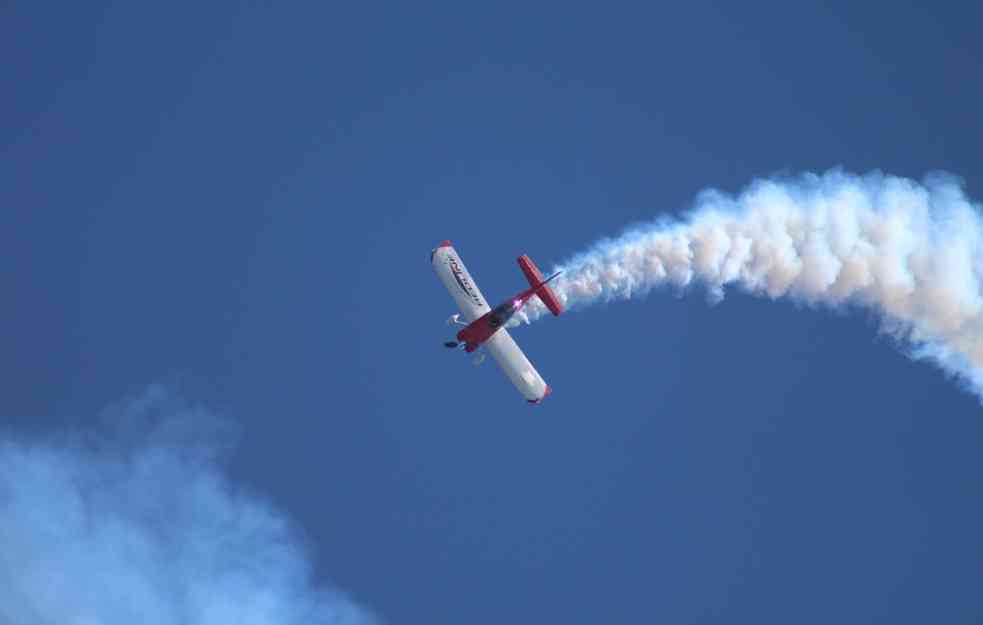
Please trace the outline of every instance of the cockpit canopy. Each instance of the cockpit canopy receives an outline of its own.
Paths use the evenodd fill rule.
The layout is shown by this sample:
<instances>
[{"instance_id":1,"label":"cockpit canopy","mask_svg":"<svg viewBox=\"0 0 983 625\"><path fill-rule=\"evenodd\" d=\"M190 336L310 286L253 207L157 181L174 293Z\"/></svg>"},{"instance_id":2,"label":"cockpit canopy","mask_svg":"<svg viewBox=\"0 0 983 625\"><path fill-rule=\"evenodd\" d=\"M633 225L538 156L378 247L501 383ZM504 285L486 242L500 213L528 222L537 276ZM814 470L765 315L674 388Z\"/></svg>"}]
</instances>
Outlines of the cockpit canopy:
<instances>
[{"instance_id":1,"label":"cockpit canopy","mask_svg":"<svg viewBox=\"0 0 983 625\"><path fill-rule=\"evenodd\" d=\"M488 320L490 327L496 329L506 324L519 308L515 300L510 300L501 304L492 310Z\"/></svg>"}]
</instances>

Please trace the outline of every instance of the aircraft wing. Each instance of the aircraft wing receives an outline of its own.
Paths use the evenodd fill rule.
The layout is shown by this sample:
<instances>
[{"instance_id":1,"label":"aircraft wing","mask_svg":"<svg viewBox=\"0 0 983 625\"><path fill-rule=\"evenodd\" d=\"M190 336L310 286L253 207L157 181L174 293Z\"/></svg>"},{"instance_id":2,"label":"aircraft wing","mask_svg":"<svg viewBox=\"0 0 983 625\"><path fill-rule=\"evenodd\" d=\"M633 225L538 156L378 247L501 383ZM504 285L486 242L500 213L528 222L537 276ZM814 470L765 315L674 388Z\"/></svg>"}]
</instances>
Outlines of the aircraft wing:
<instances>
[{"instance_id":1,"label":"aircraft wing","mask_svg":"<svg viewBox=\"0 0 983 625\"><path fill-rule=\"evenodd\" d=\"M519 391L530 403L538 403L550 393L550 388L531 363L505 328L500 328L489 340L484 343L485 347Z\"/></svg>"},{"instance_id":2,"label":"aircraft wing","mask_svg":"<svg viewBox=\"0 0 983 625\"><path fill-rule=\"evenodd\" d=\"M449 241L444 241L432 252L431 261L435 271L457 304L468 324L486 313L491 309L458 255Z\"/></svg>"}]
</instances>

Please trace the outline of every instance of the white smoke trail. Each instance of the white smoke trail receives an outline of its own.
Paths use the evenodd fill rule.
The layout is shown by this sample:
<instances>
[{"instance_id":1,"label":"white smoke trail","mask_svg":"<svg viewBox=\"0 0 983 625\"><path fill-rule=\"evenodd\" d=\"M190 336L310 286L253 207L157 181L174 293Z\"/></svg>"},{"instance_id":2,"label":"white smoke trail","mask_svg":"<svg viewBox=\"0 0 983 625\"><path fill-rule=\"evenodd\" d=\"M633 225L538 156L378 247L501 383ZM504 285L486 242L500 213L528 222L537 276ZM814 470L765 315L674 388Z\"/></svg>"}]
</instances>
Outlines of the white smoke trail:
<instances>
[{"instance_id":1,"label":"white smoke trail","mask_svg":"<svg viewBox=\"0 0 983 625\"><path fill-rule=\"evenodd\" d=\"M980 287L983 274L983 226L980 209L965 196L960 181L946 174L929 175L922 183L877 172L860 177L836 170L820 175L808 174L792 179L757 180L736 197L712 190L701 193L692 212L682 221L665 221L631 229L616 239L604 240L557 268L565 272L556 282L555 291L563 303L574 308L600 301L634 298L662 285L686 287L696 282L705 285L713 299L721 299L728 285L770 298L789 297L806 304L833 307L860 305L878 313L885 330L897 338L913 357L930 359L971 386L971 390L983 398L983 300ZM542 316L546 308L535 299L526 313L528 321Z\"/></svg>"},{"instance_id":2,"label":"white smoke trail","mask_svg":"<svg viewBox=\"0 0 983 625\"><path fill-rule=\"evenodd\" d=\"M364 625L375 620L337 591L314 587L301 541L287 519L266 502L235 487L223 476L219 460L230 436L229 425L203 411L178 402L161 389L153 386L144 397L122 404L115 412L115 423L92 434L31 441L7 432L0 436L0 622L21 625L179 625L274 625L289 624Z\"/></svg>"}]
</instances>

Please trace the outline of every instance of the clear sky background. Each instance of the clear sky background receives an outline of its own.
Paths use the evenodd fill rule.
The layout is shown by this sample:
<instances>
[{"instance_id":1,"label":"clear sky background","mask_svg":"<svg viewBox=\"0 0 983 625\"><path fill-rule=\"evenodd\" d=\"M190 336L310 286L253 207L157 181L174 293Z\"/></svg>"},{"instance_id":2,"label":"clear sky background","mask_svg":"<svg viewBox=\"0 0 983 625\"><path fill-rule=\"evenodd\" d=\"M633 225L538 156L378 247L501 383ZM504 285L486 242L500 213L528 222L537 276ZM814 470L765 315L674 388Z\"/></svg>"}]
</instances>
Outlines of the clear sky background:
<instances>
[{"instance_id":1,"label":"clear sky background","mask_svg":"<svg viewBox=\"0 0 983 625\"><path fill-rule=\"evenodd\" d=\"M970 197L983 198L980 11L971 4L693 2L671 4L6 2L0 9L0 294L0 409L7 430L47 433L92 426L101 408L159 381L239 423L242 437L228 469L234 483L263 494L304 529L317 582L342 588L389 623L755 623L977 623L983 613L983 418L979 401L932 366L909 360L862 310L833 314L734 293L711 307L702 293L654 292L646 300L584 309L513 333L555 392L539 407L529 408L492 363L478 368L442 347L454 304L427 264L432 246L451 238L489 300L505 298L525 285L514 258L528 252L544 269L627 225L682 212L706 186L736 192L755 177L836 167L916 177L941 168L964 178Z\"/></svg>"}]
</instances>

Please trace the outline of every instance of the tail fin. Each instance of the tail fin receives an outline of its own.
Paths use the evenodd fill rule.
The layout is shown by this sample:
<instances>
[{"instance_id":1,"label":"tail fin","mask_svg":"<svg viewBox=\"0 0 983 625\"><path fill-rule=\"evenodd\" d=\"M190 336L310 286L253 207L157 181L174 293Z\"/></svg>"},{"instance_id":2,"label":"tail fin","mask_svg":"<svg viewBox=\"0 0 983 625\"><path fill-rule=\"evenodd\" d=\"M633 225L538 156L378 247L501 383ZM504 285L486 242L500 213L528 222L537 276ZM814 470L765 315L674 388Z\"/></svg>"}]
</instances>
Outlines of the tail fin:
<instances>
[{"instance_id":1,"label":"tail fin","mask_svg":"<svg viewBox=\"0 0 983 625\"><path fill-rule=\"evenodd\" d=\"M545 283L554 278L555 275L545 280L539 270L531 259L526 255L522 255L517 259L518 263L531 287L536 289L536 294L546 307L556 316L560 315L563 309L553 290Z\"/></svg>"}]
</instances>

